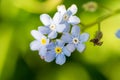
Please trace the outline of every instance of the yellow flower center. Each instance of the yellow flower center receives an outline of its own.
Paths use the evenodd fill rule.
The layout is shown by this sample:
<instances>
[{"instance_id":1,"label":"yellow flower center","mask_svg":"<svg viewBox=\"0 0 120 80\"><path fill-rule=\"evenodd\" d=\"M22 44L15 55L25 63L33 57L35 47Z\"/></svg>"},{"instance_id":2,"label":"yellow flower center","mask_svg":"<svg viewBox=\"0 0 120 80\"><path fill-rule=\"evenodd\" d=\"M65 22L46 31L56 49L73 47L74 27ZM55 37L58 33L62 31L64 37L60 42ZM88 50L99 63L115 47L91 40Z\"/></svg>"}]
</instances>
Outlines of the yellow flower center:
<instances>
[{"instance_id":1,"label":"yellow flower center","mask_svg":"<svg viewBox=\"0 0 120 80\"><path fill-rule=\"evenodd\" d=\"M41 39L41 44L44 45L47 43L46 39L44 38Z\"/></svg>"},{"instance_id":2,"label":"yellow flower center","mask_svg":"<svg viewBox=\"0 0 120 80\"><path fill-rule=\"evenodd\" d=\"M60 54L62 52L62 48L60 47L56 47L55 50L56 54Z\"/></svg>"}]
</instances>

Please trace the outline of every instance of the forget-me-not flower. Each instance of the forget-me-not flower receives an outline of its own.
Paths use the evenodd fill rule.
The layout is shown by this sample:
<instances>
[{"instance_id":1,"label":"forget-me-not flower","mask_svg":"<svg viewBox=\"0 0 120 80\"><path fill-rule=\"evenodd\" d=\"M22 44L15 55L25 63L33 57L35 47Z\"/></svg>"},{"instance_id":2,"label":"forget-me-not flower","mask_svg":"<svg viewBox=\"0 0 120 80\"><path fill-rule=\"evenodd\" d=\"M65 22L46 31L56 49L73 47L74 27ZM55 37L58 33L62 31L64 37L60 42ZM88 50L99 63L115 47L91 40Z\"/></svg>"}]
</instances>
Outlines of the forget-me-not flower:
<instances>
[{"instance_id":1,"label":"forget-me-not flower","mask_svg":"<svg viewBox=\"0 0 120 80\"><path fill-rule=\"evenodd\" d=\"M72 5L66 10L65 6L63 5L58 6L57 9L60 14L61 18L61 23L62 23L66 24L67 28L66 26L65 32L69 32L70 28L70 24L76 24L80 23L80 19L76 16L75 15L77 11L77 6L74 4Z\"/></svg>"},{"instance_id":2,"label":"forget-me-not flower","mask_svg":"<svg viewBox=\"0 0 120 80\"><path fill-rule=\"evenodd\" d=\"M49 43L49 39L45 36L36 30L32 30L31 32L32 36L37 40L35 40L32 42L31 42L30 46L31 50L34 50L32 51L37 50L39 51L39 55L42 57L44 57L47 52L47 47L46 47Z\"/></svg>"},{"instance_id":3,"label":"forget-me-not flower","mask_svg":"<svg viewBox=\"0 0 120 80\"><path fill-rule=\"evenodd\" d=\"M65 43L61 40L56 40L56 41L54 44L53 42L49 44L47 48L48 50L48 51L45 56L44 58L46 62L50 62L54 60L56 58L55 62L56 61L57 62L55 63L61 65L65 63L66 59L65 55L66 56L70 56L71 54L71 52L66 48Z\"/></svg>"},{"instance_id":4,"label":"forget-me-not flower","mask_svg":"<svg viewBox=\"0 0 120 80\"><path fill-rule=\"evenodd\" d=\"M38 29L41 33L46 34L48 34L48 38L53 39L57 37L57 33L62 33L64 30L66 26L65 24L60 24L60 15L57 11L57 14L56 12L53 18L53 19L47 14L42 14L40 17L40 19L45 26L46 27L39 27Z\"/></svg>"},{"instance_id":5,"label":"forget-me-not flower","mask_svg":"<svg viewBox=\"0 0 120 80\"><path fill-rule=\"evenodd\" d=\"M119 39L120 37L120 28L118 31L117 29L116 35Z\"/></svg>"},{"instance_id":6,"label":"forget-me-not flower","mask_svg":"<svg viewBox=\"0 0 120 80\"><path fill-rule=\"evenodd\" d=\"M88 33L84 33L80 34L80 30L79 26L76 26L80 23L80 19L76 16L75 15L77 11L77 6L74 4L73 4L66 10L65 6L63 5L61 5L57 7L57 11L53 17L52 19L48 14L44 14L40 15L40 19L41 21L44 25L38 27L38 30L32 30L31 33L35 40L30 43L30 47L32 51L36 50L39 51L39 54L43 60L44 59L46 62L50 62L54 60L55 60L56 64L63 65L66 61L66 55L68 58L75 49L76 49L80 52L81 52L85 49L85 45L84 42L88 41L89 35Z\"/></svg>"},{"instance_id":7,"label":"forget-me-not flower","mask_svg":"<svg viewBox=\"0 0 120 80\"><path fill-rule=\"evenodd\" d=\"M85 49L85 44L82 44L87 41L89 37L89 34L88 33L84 33L80 34L80 30L79 26L75 25L72 27L71 34L67 33L64 33L62 37L62 40L66 42L67 44L68 42L67 46L66 46L69 51L73 52L75 49L76 47L78 51L81 52Z\"/></svg>"}]
</instances>

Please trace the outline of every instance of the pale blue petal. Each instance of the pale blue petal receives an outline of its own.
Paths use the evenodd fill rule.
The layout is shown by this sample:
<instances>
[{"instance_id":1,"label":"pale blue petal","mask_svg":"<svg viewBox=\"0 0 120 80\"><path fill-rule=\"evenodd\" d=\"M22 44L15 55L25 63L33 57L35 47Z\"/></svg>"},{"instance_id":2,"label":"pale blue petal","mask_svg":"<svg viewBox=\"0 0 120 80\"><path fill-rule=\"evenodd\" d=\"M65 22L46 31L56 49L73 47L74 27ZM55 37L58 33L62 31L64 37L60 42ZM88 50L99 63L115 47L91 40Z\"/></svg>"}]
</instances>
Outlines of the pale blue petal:
<instances>
[{"instance_id":1,"label":"pale blue petal","mask_svg":"<svg viewBox=\"0 0 120 80\"><path fill-rule=\"evenodd\" d=\"M62 14L62 21L59 23L63 24L68 23L69 18L72 14L71 11L67 11L66 14L65 12L63 16ZM64 19L65 14L66 15L68 16L67 19Z\"/></svg>"},{"instance_id":2,"label":"pale blue petal","mask_svg":"<svg viewBox=\"0 0 120 80\"><path fill-rule=\"evenodd\" d=\"M73 44L67 44L66 47L70 52L73 52L75 49L75 45Z\"/></svg>"},{"instance_id":3,"label":"pale blue petal","mask_svg":"<svg viewBox=\"0 0 120 80\"><path fill-rule=\"evenodd\" d=\"M64 31L66 27L65 24L58 24L56 27L57 32L61 33L62 32Z\"/></svg>"},{"instance_id":4,"label":"pale blue petal","mask_svg":"<svg viewBox=\"0 0 120 80\"><path fill-rule=\"evenodd\" d=\"M69 57L71 54L71 53L65 46L63 49L63 53L67 56Z\"/></svg>"},{"instance_id":5,"label":"pale blue petal","mask_svg":"<svg viewBox=\"0 0 120 80\"><path fill-rule=\"evenodd\" d=\"M56 31L52 31L48 36L48 38L53 39L57 37L57 32Z\"/></svg>"},{"instance_id":6,"label":"pale blue petal","mask_svg":"<svg viewBox=\"0 0 120 80\"><path fill-rule=\"evenodd\" d=\"M52 49L53 51L55 47L55 43L52 42L47 45L47 49L51 51Z\"/></svg>"},{"instance_id":7,"label":"pale blue petal","mask_svg":"<svg viewBox=\"0 0 120 80\"><path fill-rule=\"evenodd\" d=\"M43 36L44 35L39 32L35 30L32 30L31 33L34 38L39 41L40 41L40 40Z\"/></svg>"},{"instance_id":8,"label":"pale blue petal","mask_svg":"<svg viewBox=\"0 0 120 80\"><path fill-rule=\"evenodd\" d=\"M62 13L61 14L62 16L65 12L66 14L66 9L64 5L61 5L57 7L58 12Z\"/></svg>"},{"instance_id":9,"label":"pale blue petal","mask_svg":"<svg viewBox=\"0 0 120 80\"><path fill-rule=\"evenodd\" d=\"M69 23L74 24L79 24L80 23L80 19L76 16L71 16L69 19Z\"/></svg>"},{"instance_id":10,"label":"pale blue petal","mask_svg":"<svg viewBox=\"0 0 120 80\"><path fill-rule=\"evenodd\" d=\"M116 35L119 39L120 37L120 31L119 29L116 33Z\"/></svg>"},{"instance_id":11,"label":"pale blue petal","mask_svg":"<svg viewBox=\"0 0 120 80\"><path fill-rule=\"evenodd\" d=\"M50 51L48 52L47 52L44 58L46 62L50 62L54 60L56 55L57 54L51 51Z\"/></svg>"},{"instance_id":12,"label":"pale blue petal","mask_svg":"<svg viewBox=\"0 0 120 80\"><path fill-rule=\"evenodd\" d=\"M89 34L87 33L82 33L80 36L80 41L82 42L86 42L89 38Z\"/></svg>"},{"instance_id":13,"label":"pale blue petal","mask_svg":"<svg viewBox=\"0 0 120 80\"><path fill-rule=\"evenodd\" d=\"M72 12L68 10L66 13L68 16L69 18L72 14Z\"/></svg>"},{"instance_id":14,"label":"pale blue petal","mask_svg":"<svg viewBox=\"0 0 120 80\"><path fill-rule=\"evenodd\" d=\"M77 45L77 49L79 52L83 52L85 48L85 45L83 44L79 44Z\"/></svg>"},{"instance_id":15,"label":"pale blue petal","mask_svg":"<svg viewBox=\"0 0 120 80\"><path fill-rule=\"evenodd\" d=\"M58 40L57 38L56 43L57 46L63 47L65 43L61 40Z\"/></svg>"},{"instance_id":16,"label":"pale blue petal","mask_svg":"<svg viewBox=\"0 0 120 80\"><path fill-rule=\"evenodd\" d=\"M43 27L45 26L41 27L38 27L38 31L43 34L49 34L50 33L50 29L47 27Z\"/></svg>"},{"instance_id":17,"label":"pale blue petal","mask_svg":"<svg viewBox=\"0 0 120 80\"><path fill-rule=\"evenodd\" d=\"M67 26L66 27L63 32L69 32L70 30L70 24L68 23L63 23Z\"/></svg>"},{"instance_id":18,"label":"pale blue petal","mask_svg":"<svg viewBox=\"0 0 120 80\"><path fill-rule=\"evenodd\" d=\"M57 24L61 22L62 18L62 17L59 12L56 12L53 18L54 23Z\"/></svg>"},{"instance_id":19,"label":"pale blue petal","mask_svg":"<svg viewBox=\"0 0 120 80\"><path fill-rule=\"evenodd\" d=\"M71 33L72 35L78 37L78 36L80 33L80 27L75 25L72 27Z\"/></svg>"},{"instance_id":20,"label":"pale blue petal","mask_svg":"<svg viewBox=\"0 0 120 80\"><path fill-rule=\"evenodd\" d=\"M74 4L67 9L70 10L72 13L72 15L76 14L77 10L77 6Z\"/></svg>"},{"instance_id":21,"label":"pale blue petal","mask_svg":"<svg viewBox=\"0 0 120 80\"><path fill-rule=\"evenodd\" d=\"M63 65L65 63L66 59L65 55L64 54L60 54L56 56L56 64Z\"/></svg>"},{"instance_id":22,"label":"pale blue petal","mask_svg":"<svg viewBox=\"0 0 120 80\"><path fill-rule=\"evenodd\" d=\"M50 41L50 39L47 39L46 41L46 45L48 45Z\"/></svg>"},{"instance_id":23,"label":"pale blue petal","mask_svg":"<svg viewBox=\"0 0 120 80\"><path fill-rule=\"evenodd\" d=\"M52 20L50 16L47 14L42 14L41 16L40 14L40 19L43 24L47 26L51 24L51 20Z\"/></svg>"},{"instance_id":24,"label":"pale blue petal","mask_svg":"<svg viewBox=\"0 0 120 80\"><path fill-rule=\"evenodd\" d=\"M41 56L45 56L47 52L47 48L44 46L42 46L39 51L39 55Z\"/></svg>"},{"instance_id":25,"label":"pale blue petal","mask_svg":"<svg viewBox=\"0 0 120 80\"><path fill-rule=\"evenodd\" d=\"M61 38L65 43L68 43L72 42L72 38L70 34L68 33L64 33Z\"/></svg>"},{"instance_id":26,"label":"pale blue petal","mask_svg":"<svg viewBox=\"0 0 120 80\"><path fill-rule=\"evenodd\" d=\"M41 46L40 42L36 40L35 40L31 42L30 45L30 49L34 51L35 50L39 50Z\"/></svg>"}]
</instances>

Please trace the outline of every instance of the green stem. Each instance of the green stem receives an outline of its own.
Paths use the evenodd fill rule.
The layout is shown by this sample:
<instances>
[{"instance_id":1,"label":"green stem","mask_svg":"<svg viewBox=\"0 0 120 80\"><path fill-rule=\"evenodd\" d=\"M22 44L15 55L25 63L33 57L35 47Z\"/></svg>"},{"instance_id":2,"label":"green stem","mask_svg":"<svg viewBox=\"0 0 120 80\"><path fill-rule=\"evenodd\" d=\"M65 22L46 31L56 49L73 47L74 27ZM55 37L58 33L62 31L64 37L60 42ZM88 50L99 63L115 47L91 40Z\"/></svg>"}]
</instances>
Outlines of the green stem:
<instances>
[{"instance_id":1,"label":"green stem","mask_svg":"<svg viewBox=\"0 0 120 80\"><path fill-rule=\"evenodd\" d=\"M86 29L91 27L99 22L105 21L104 20L109 18L110 17L120 13L120 9L117 10L109 14L103 16L99 18L94 22L90 24L86 25L82 23L79 24L82 26L83 26L82 31L84 31Z\"/></svg>"},{"instance_id":2,"label":"green stem","mask_svg":"<svg viewBox=\"0 0 120 80\"><path fill-rule=\"evenodd\" d=\"M100 26L100 22L98 22L98 29L99 33L101 30Z\"/></svg>"},{"instance_id":3,"label":"green stem","mask_svg":"<svg viewBox=\"0 0 120 80\"><path fill-rule=\"evenodd\" d=\"M109 12L113 12L114 11L109 8L101 4L98 4L100 8L101 8Z\"/></svg>"}]
</instances>

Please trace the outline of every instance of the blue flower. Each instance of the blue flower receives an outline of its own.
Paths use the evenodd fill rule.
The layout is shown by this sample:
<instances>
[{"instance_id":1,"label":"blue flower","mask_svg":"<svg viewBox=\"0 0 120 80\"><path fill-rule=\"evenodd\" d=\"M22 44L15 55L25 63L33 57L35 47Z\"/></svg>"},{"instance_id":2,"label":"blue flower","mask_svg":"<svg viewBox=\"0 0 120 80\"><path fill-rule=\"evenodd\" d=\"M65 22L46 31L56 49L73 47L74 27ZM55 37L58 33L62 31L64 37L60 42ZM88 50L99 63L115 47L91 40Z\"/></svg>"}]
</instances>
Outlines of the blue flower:
<instances>
[{"instance_id":1,"label":"blue flower","mask_svg":"<svg viewBox=\"0 0 120 80\"><path fill-rule=\"evenodd\" d=\"M89 37L89 34L87 33L82 33L80 36L80 30L79 26L74 25L72 28L71 33L71 34L68 33L64 33L62 37L62 40L66 42L64 43L68 43L67 46L66 46L69 51L72 52L75 50L76 47L78 51L81 52L85 49L85 44L82 44L87 41Z\"/></svg>"},{"instance_id":2,"label":"blue flower","mask_svg":"<svg viewBox=\"0 0 120 80\"><path fill-rule=\"evenodd\" d=\"M66 26L64 25L66 24L60 24L60 14L57 12L54 16L52 20L51 17L47 14L42 14L40 17L40 19L45 26L46 27L39 27L38 29L41 33L46 34L48 34L48 38L53 39L57 37L57 33L62 33L64 30Z\"/></svg>"},{"instance_id":3,"label":"blue flower","mask_svg":"<svg viewBox=\"0 0 120 80\"><path fill-rule=\"evenodd\" d=\"M70 56L71 54L71 53L66 47L65 45L64 47L65 43L61 40L56 40L56 41L54 44L53 42L48 45L47 47L48 51L45 56L44 58L46 62L50 62L54 60L56 57L56 64L57 64L61 65L65 63L66 59L65 55L66 56Z\"/></svg>"},{"instance_id":4,"label":"blue flower","mask_svg":"<svg viewBox=\"0 0 120 80\"><path fill-rule=\"evenodd\" d=\"M32 36L37 40L34 40L34 41L30 43L30 46L31 50L34 50L32 51L37 50L39 51L39 55L42 57L44 57L47 52L47 47L46 47L49 43L49 39L46 39L48 38L39 32L35 30L32 30L31 32Z\"/></svg>"},{"instance_id":5,"label":"blue flower","mask_svg":"<svg viewBox=\"0 0 120 80\"><path fill-rule=\"evenodd\" d=\"M77 10L77 6L74 4L71 6L66 10L65 6L63 5L58 6L57 9L61 16L61 23L62 23L66 24L67 28L66 26L65 32L69 32L70 28L70 24L76 24L80 23L80 19L76 16L73 16L76 14Z\"/></svg>"},{"instance_id":6,"label":"blue flower","mask_svg":"<svg viewBox=\"0 0 120 80\"><path fill-rule=\"evenodd\" d=\"M116 35L119 39L120 37L120 31L119 29L116 33Z\"/></svg>"}]
</instances>

